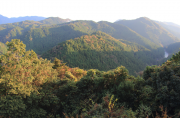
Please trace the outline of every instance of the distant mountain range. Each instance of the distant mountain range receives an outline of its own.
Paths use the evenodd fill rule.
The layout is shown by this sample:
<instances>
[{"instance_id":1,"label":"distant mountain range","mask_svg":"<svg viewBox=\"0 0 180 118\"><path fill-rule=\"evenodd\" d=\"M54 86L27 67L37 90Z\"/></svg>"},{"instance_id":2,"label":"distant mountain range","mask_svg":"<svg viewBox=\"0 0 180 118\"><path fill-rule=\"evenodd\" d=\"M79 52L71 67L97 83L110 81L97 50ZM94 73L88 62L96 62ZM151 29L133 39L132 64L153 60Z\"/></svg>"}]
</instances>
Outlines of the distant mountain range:
<instances>
[{"instance_id":1,"label":"distant mountain range","mask_svg":"<svg viewBox=\"0 0 180 118\"><path fill-rule=\"evenodd\" d=\"M17 17L18 18L10 18L0 15L0 24L4 24L11 23L19 22L23 21L28 20L38 21L46 19L45 17L33 16Z\"/></svg>"},{"instance_id":2,"label":"distant mountain range","mask_svg":"<svg viewBox=\"0 0 180 118\"><path fill-rule=\"evenodd\" d=\"M57 24L61 24L67 22L71 22L71 20L69 19L62 19L58 17L51 17L47 18L43 20L39 21L40 22L44 24L51 24L49 25Z\"/></svg>"}]
</instances>

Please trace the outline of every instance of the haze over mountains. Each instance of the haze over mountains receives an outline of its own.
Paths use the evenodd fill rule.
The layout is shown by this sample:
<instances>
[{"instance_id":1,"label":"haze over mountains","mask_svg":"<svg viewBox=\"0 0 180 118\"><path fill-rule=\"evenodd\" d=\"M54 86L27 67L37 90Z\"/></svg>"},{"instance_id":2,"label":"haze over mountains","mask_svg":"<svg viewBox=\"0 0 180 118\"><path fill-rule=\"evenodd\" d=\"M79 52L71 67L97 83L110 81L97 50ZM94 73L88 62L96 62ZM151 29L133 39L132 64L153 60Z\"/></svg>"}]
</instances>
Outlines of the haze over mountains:
<instances>
[{"instance_id":1,"label":"haze over mountains","mask_svg":"<svg viewBox=\"0 0 180 118\"><path fill-rule=\"evenodd\" d=\"M172 34L177 37L180 38L180 25L175 24L173 23L167 22L163 22L155 21L159 24Z\"/></svg>"},{"instance_id":2,"label":"haze over mountains","mask_svg":"<svg viewBox=\"0 0 180 118\"><path fill-rule=\"evenodd\" d=\"M17 17L18 18L10 18L0 15L0 24L4 24L11 23L19 22L23 21L28 20L38 21L46 19L45 17L33 16Z\"/></svg>"},{"instance_id":3,"label":"haze over mountains","mask_svg":"<svg viewBox=\"0 0 180 118\"><path fill-rule=\"evenodd\" d=\"M107 70L115 68L121 65L127 67L131 74L133 74L142 70L148 65L163 63L161 61L164 57L164 49L170 54L177 52L180 46L176 43L180 41L180 26L170 23L166 23L155 21L149 19L144 17L133 20L120 20L112 23L105 21L96 22L92 21L82 20L72 21L69 19L63 19L55 17L46 18L40 17L29 17L28 20L12 23L5 18L1 16L0 23L5 23L10 22L7 24L0 24L0 40L3 44L12 39L20 39L26 46L27 51L31 49L44 58L53 59L56 57L67 63L71 67L79 67L85 69L89 69L94 68L102 70Z\"/></svg>"},{"instance_id":4,"label":"haze over mountains","mask_svg":"<svg viewBox=\"0 0 180 118\"><path fill-rule=\"evenodd\" d=\"M143 17L141 18L140 18L133 20L121 20L114 23L116 23L124 25L130 28L141 35L155 43L159 45L166 46L170 44L170 43L174 43L180 40L178 38L174 36L164 28L162 26L155 22L147 18Z\"/></svg>"}]
</instances>

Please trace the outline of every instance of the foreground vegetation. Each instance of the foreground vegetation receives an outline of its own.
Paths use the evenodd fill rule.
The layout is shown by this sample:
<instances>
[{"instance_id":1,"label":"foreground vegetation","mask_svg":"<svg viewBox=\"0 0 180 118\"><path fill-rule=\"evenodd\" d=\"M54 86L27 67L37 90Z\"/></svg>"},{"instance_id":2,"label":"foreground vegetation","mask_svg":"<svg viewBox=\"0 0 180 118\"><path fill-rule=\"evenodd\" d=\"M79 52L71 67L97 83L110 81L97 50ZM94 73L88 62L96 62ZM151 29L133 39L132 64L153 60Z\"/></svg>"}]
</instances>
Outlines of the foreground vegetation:
<instances>
[{"instance_id":1,"label":"foreground vegetation","mask_svg":"<svg viewBox=\"0 0 180 118\"><path fill-rule=\"evenodd\" d=\"M154 117L158 118L163 117L163 118L174 117L179 117L180 105L179 97L180 99L180 52L175 55L169 60L160 66L147 66L142 75L135 77L128 74L128 71L125 67L121 66L109 71L100 71L96 69L91 69L87 71L77 68L71 68L67 66L55 57L54 63L52 63L46 59L38 58L36 53L33 51L25 51L25 45L19 40L15 39L6 43L8 47L8 52L0 56L1 65L0 68L0 116L4 118L40 118L44 117L51 118L76 117L93 118L100 118L98 117L107 118L114 117L119 118L123 117L130 118L136 118Z\"/></svg>"}]
</instances>

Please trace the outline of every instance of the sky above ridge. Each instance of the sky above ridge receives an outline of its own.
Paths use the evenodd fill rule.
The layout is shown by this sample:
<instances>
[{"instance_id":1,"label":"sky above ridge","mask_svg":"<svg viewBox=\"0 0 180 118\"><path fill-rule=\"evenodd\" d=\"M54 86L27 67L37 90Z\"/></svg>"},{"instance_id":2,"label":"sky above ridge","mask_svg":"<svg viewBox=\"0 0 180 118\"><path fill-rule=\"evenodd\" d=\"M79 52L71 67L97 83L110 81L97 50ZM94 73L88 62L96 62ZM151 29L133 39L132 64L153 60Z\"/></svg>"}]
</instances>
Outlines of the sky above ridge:
<instances>
[{"instance_id":1,"label":"sky above ridge","mask_svg":"<svg viewBox=\"0 0 180 118\"><path fill-rule=\"evenodd\" d=\"M67 18L74 20L92 20L97 22L98 21L106 21L113 22L119 19L125 19L129 20L134 19L141 17L147 17L153 20L169 22L172 22L180 25L180 0L2 0L0 3L0 14L7 17L32 16L54 17Z\"/></svg>"}]
</instances>

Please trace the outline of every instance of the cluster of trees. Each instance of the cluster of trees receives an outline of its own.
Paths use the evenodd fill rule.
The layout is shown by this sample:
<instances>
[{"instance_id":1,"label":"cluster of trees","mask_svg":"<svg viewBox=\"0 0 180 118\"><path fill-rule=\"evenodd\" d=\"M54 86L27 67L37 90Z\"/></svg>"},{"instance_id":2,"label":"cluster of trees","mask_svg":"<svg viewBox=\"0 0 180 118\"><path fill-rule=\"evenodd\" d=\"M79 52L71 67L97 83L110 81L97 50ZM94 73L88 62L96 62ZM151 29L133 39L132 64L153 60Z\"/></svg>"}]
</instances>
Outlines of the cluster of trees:
<instances>
[{"instance_id":1,"label":"cluster of trees","mask_svg":"<svg viewBox=\"0 0 180 118\"><path fill-rule=\"evenodd\" d=\"M179 105L180 89L180 52L173 57L161 66L148 66L144 71L142 76L135 77L128 74L128 70L122 66L116 68L108 71L100 71L96 69L91 69L87 71L77 68L70 68L63 63L59 59L55 58L53 63L45 59L38 58L36 53L33 51L25 51L25 45L19 40L15 39L10 42L7 42L8 52L0 56L1 65L0 68L0 117L11 118L27 118L32 117L36 118L43 117L52 118L75 117L96 118L103 117L101 118L120 117L135 118L154 117L158 118L171 116L178 117L180 109Z\"/></svg>"}]
</instances>

